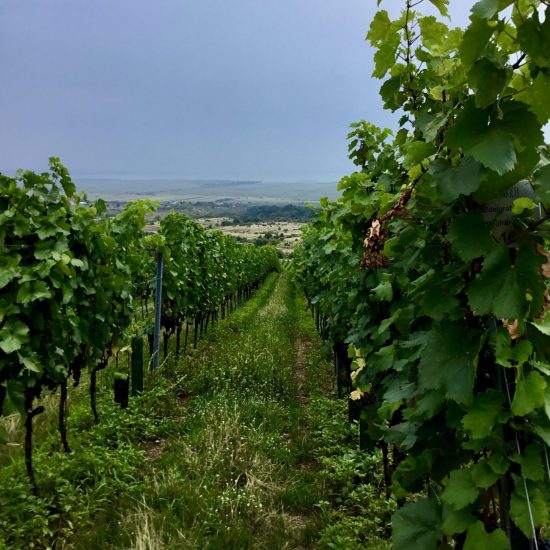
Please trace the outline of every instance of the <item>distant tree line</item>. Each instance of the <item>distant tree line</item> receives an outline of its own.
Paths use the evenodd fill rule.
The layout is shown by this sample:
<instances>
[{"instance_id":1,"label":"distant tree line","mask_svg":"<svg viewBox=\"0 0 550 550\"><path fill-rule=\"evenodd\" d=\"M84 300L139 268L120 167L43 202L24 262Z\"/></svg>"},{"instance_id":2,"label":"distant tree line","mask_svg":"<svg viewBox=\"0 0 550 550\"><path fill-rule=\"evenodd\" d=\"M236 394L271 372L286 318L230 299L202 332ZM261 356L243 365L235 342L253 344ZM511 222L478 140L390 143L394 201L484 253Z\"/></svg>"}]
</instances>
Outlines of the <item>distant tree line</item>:
<instances>
[{"instance_id":1,"label":"distant tree line","mask_svg":"<svg viewBox=\"0 0 550 550\"><path fill-rule=\"evenodd\" d=\"M264 204L266 205L253 205L247 206L242 214L234 222L240 221L242 223L256 223L266 221L281 221L304 222L311 220L315 211L313 207L309 206L292 204L282 205Z\"/></svg>"},{"instance_id":2,"label":"distant tree line","mask_svg":"<svg viewBox=\"0 0 550 550\"><path fill-rule=\"evenodd\" d=\"M250 224L254 223L282 221L300 223L306 223L310 221L318 208L313 205L295 204L278 205L274 204L250 204L222 203L211 201L199 202L177 201L161 202L156 215L156 221L164 218L169 211L174 210L195 219L200 218L228 218L233 221L227 221L222 225ZM108 201L107 206L107 214L112 217L121 212L127 202L121 201Z\"/></svg>"}]
</instances>

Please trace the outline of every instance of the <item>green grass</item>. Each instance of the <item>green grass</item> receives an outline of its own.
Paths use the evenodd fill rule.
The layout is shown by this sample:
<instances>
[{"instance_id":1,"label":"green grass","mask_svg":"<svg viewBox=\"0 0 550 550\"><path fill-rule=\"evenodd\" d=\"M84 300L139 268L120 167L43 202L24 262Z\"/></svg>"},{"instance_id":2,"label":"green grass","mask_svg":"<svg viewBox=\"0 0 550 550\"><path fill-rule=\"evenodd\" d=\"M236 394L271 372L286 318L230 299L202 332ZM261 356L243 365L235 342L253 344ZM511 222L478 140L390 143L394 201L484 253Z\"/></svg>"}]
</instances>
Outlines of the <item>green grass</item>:
<instances>
[{"instance_id":1,"label":"green grass","mask_svg":"<svg viewBox=\"0 0 550 550\"><path fill-rule=\"evenodd\" d=\"M72 453L62 454L55 429L55 418L44 418L39 428L35 461L40 497L32 496L26 479L21 452L11 452L0 472L0 548L152 549L209 549L388 548L387 533L393 503L382 496L379 456L358 452L356 428L347 424L345 404L334 397L331 366L300 292L292 285L289 272L271 276L251 300L209 332L200 346L175 360L172 341L170 357L158 374L147 378L147 389L141 397L131 399L129 409L123 411L112 403L111 390L99 394L100 425L94 425L85 394L73 394L68 424ZM102 373L103 385L112 381Z\"/></svg>"}]
</instances>

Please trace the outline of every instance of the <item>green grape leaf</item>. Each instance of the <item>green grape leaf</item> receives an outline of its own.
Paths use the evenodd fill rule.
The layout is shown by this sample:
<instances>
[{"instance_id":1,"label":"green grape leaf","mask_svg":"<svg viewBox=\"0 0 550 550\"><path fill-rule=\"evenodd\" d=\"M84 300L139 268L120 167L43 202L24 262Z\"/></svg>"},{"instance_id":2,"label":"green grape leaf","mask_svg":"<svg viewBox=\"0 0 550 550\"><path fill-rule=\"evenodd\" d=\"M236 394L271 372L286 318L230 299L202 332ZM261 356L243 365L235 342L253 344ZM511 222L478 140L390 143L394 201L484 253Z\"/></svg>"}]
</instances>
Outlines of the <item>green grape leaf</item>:
<instances>
[{"instance_id":1,"label":"green grape leaf","mask_svg":"<svg viewBox=\"0 0 550 550\"><path fill-rule=\"evenodd\" d=\"M449 0L429 0L431 4L432 4L438 9L442 16L447 17L449 16L448 12L448 8Z\"/></svg>"},{"instance_id":2,"label":"green grape leaf","mask_svg":"<svg viewBox=\"0 0 550 550\"><path fill-rule=\"evenodd\" d=\"M424 395L416 397L414 406L410 406L404 413L406 419L416 419L420 418L429 419L434 417L444 407L445 399L439 392L432 392L424 393Z\"/></svg>"},{"instance_id":3,"label":"green grape leaf","mask_svg":"<svg viewBox=\"0 0 550 550\"><path fill-rule=\"evenodd\" d=\"M521 102L513 100L501 101L499 106L502 114L501 119L496 123L499 129L516 137L523 146L531 148L537 147L544 144L544 135L540 123L537 118L525 104Z\"/></svg>"},{"instance_id":4,"label":"green grape leaf","mask_svg":"<svg viewBox=\"0 0 550 550\"><path fill-rule=\"evenodd\" d=\"M480 347L480 338L474 331L470 331L461 323L444 322L436 326L427 334L425 346L418 366L419 374L419 380L421 387L426 389L443 390L448 398L462 404L471 402L474 382L475 368L474 364Z\"/></svg>"},{"instance_id":5,"label":"green grape leaf","mask_svg":"<svg viewBox=\"0 0 550 550\"><path fill-rule=\"evenodd\" d=\"M550 429L542 426L536 426L536 425L532 427L532 431L539 436L548 447L550 447Z\"/></svg>"},{"instance_id":6,"label":"green grape leaf","mask_svg":"<svg viewBox=\"0 0 550 550\"><path fill-rule=\"evenodd\" d=\"M393 367L395 363L395 349L393 345L391 345L381 348L375 352L371 360L371 368L376 372L383 372Z\"/></svg>"},{"instance_id":7,"label":"green grape leaf","mask_svg":"<svg viewBox=\"0 0 550 550\"><path fill-rule=\"evenodd\" d=\"M474 439L480 439L489 436L497 423L502 411L504 404L504 397L501 392L491 389L475 396L473 403L469 408L462 420L464 428L471 434Z\"/></svg>"},{"instance_id":8,"label":"green grape leaf","mask_svg":"<svg viewBox=\"0 0 550 550\"><path fill-rule=\"evenodd\" d=\"M532 361L530 364L540 372L546 376L550 378L550 365L545 364L539 361ZM545 329L550 329L550 320L546 322ZM542 333L550 337L550 330L546 330L547 331ZM536 326L536 323L530 323L531 325ZM549 386L546 391L550 390Z\"/></svg>"},{"instance_id":9,"label":"green grape leaf","mask_svg":"<svg viewBox=\"0 0 550 550\"><path fill-rule=\"evenodd\" d=\"M387 10L378 10L372 21L366 38L370 41L371 45L375 46L385 41L391 32L391 22Z\"/></svg>"},{"instance_id":10,"label":"green grape leaf","mask_svg":"<svg viewBox=\"0 0 550 550\"><path fill-rule=\"evenodd\" d=\"M444 534L451 536L455 534L464 532L475 520L469 508L464 508L457 510L453 507L447 504L443 503L443 515L442 530Z\"/></svg>"},{"instance_id":11,"label":"green grape leaf","mask_svg":"<svg viewBox=\"0 0 550 550\"><path fill-rule=\"evenodd\" d=\"M513 169L517 162L517 159L513 136L510 132L510 125L519 132L516 117L510 115L510 121L506 124L502 121L497 121L489 125L489 115L487 111L476 107L473 99L469 99L463 109L458 115L453 125L446 133L445 142L447 146L456 149L460 148L486 167L500 174L506 173ZM511 106L510 111L515 114ZM514 106L519 102L514 102Z\"/></svg>"},{"instance_id":12,"label":"green grape leaf","mask_svg":"<svg viewBox=\"0 0 550 550\"><path fill-rule=\"evenodd\" d=\"M480 137L487 132L489 121L489 116L486 110L477 108L473 99L469 99L466 103L464 107L457 116L455 121L445 134L445 142L447 146L456 149L461 148L467 150L479 143Z\"/></svg>"},{"instance_id":13,"label":"green grape leaf","mask_svg":"<svg viewBox=\"0 0 550 550\"><path fill-rule=\"evenodd\" d=\"M512 212L514 215L518 215L522 214L525 210L532 210L536 209L536 205L531 198L527 197L521 197L514 200L512 206Z\"/></svg>"},{"instance_id":14,"label":"green grape leaf","mask_svg":"<svg viewBox=\"0 0 550 550\"><path fill-rule=\"evenodd\" d=\"M58 226L52 225L47 226L49 225L44 224L38 228L36 232L39 238L42 240L55 235L59 232L63 232Z\"/></svg>"},{"instance_id":15,"label":"green grape leaf","mask_svg":"<svg viewBox=\"0 0 550 550\"><path fill-rule=\"evenodd\" d=\"M449 33L448 26L439 21L433 16L421 17L418 20L420 28L420 34L423 46L435 55L446 53L451 49L459 45L459 39L454 44L450 38L451 35L455 38L454 34ZM424 62L431 62L433 57L429 56Z\"/></svg>"},{"instance_id":16,"label":"green grape leaf","mask_svg":"<svg viewBox=\"0 0 550 550\"><path fill-rule=\"evenodd\" d=\"M489 19L493 17L498 10L499 6L499 0L480 0L473 6L471 12L477 16L483 19Z\"/></svg>"},{"instance_id":17,"label":"green grape leaf","mask_svg":"<svg viewBox=\"0 0 550 550\"><path fill-rule=\"evenodd\" d=\"M459 510L474 502L477 498L480 492L476 486L472 478L471 472L467 470L462 469L451 471L440 499L445 503L454 508Z\"/></svg>"},{"instance_id":18,"label":"green grape leaf","mask_svg":"<svg viewBox=\"0 0 550 550\"><path fill-rule=\"evenodd\" d=\"M533 185L536 194L543 204L550 204L550 164L549 164L542 167L534 174Z\"/></svg>"},{"instance_id":19,"label":"green grape leaf","mask_svg":"<svg viewBox=\"0 0 550 550\"><path fill-rule=\"evenodd\" d=\"M545 302L544 294L547 288L541 275L541 269L546 260L546 258L539 254L531 246L527 245L521 248L517 254L516 266L518 280L523 291L527 302L531 304L530 309L531 314L539 315Z\"/></svg>"},{"instance_id":20,"label":"green grape leaf","mask_svg":"<svg viewBox=\"0 0 550 550\"><path fill-rule=\"evenodd\" d=\"M0 330L0 348L6 353L11 353L20 349L21 349L22 345L28 341L29 327L25 325L22 321L16 319L10 318Z\"/></svg>"},{"instance_id":21,"label":"green grape leaf","mask_svg":"<svg viewBox=\"0 0 550 550\"><path fill-rule=\"evenodd\" d=\"M456 167L451 167L442 159L438 159L430 165L429 173L432 175L432 181L436 185L440 198L445 202L452 202L462 195L468 196L476 191L485 177L486 173L482 165L471 157L468 156L460 160Z\"/></svg>"},{"instance_id":22,"label":"green grape leaf","mask_svg":"<svg viewBox=\"0 0 550 550\"><path fill-rule=\"evenodd\" d=\"M540 67L550 67L550 48L549 23L547 18L542 24L536 18L528 18L517 28L517 39L522 50Z\"/></svg>"},{"instance_id":23,"label":"green grape leaf","mask_svg":"<svg viewBox=\"0 0 550 550\"><path fill-rule=\"evenodd\" d=\"M384 301L390 302L393 297L393 289L391 281L387 280L382 282L371 290L372 294L375 301L383 302Z\"/></svg>"},{"instance_id":24,"label":"green grape leaf","mask_svg":"<svg viewBox=\"0 0 550 550\"><path fill-rule=\"evenodd\" d=\"M34 361L33 360L18 353L18 357L20 361L25 367L29 372L39 373L42 372L42 369L39 364L38 364Z\"/></svg>"},{"instance_id":25,"label":"green grape leaf","mask_svg":"<svg viewBox=\"0 0 550 550\"><path fill-rule=\"evenodd\" d=\"M16 303L23 304L23 305L28 304L31 300L31 286L30 282L25 282L20 286L15 299Z\"/></svg>"},{"instance_id":26,"label":"green grape leaf","mask_svg":"<svg viewBox=\"0 0 550 550\"><path fill-rule=\"evenodd\" d=\"M383 400L392 403L406 399L410 399L416 395L416 385L413 383L407 382L407 380L397 376L388 381L386 392L384 393Z\"/></svg>"},{"instance_id":27,"label":"green grape leaf","mask_svg":"<svg viewBox=\"0 0 550 550\"><path fill-rule=\"evenodd\" d=\"M490 254L485 263L481 277L472 284L468 293L469 304L476 315L481 315L493 313L499 318L514 319L523 317L525 313L525 303L524 296L517 281L516 274L512 267L502 258L503 253L495 252Z\"/></svg>"},{"instance_id":28,"label":"green grape leaf","mask_svg":"<svg viewBox=\"0 0 550 550\"><path fill-rule=\"evenodd\" d=\"M529 539L533 537L533 533L531 523L531 515L529 509L529 504L531 510L536 528L546 524L548 520L548 508L543 494L539 489L531 487L529 491L529 503L528 503L522 481L518 480L515 491L512 495L510 503L510 515L513 521L525 535Z\"/></svg>"},{"instance_id":29,"label":"green grape leaf","mask_svg":"<svg viewBox=\"0 0 550 550\"><path fill-rule=\"evenodd\" d=\"M472 479L478 488L485 489L490 487L496 483L500 476L492 470L487 460L481 460L472 467L471 471Z\"/></svg>"},{"instance_id":30,"label":"green grape leaf","mask_svg":"<svg viewBox=\"0 0 550 550\"><path fill-rule=\"evenodd\" d=\"M511 548L509 539L507 537L504 531L499 528L489 533L485 530L484 524L480 521L477 521L467 529L467 536L464 545L464 550L478 550L482 549L501 550L508 550Z\"/></svg>"},{"instance_id":31,"label":"green grape leaf","mask_svg":"<svg viewBox=\"0 0 550 550\"><path fill-rule=\"evenodd\" d=\"M550 118L550 103L548 100L548 89L550 89L550 76L541 71L538 74L534 80L533 85L528 88L517 95L517 98L529 105L531 110L536 116L539 122L543 125L547 123Z\"/></svg>"},{"instance_id":32,"label":"green grape leaf","mask_svg":"<svg viewBox=\"0 0 550 550\"><path fill-rule=\"evenodd\" d=\"M464 64L467 68L473 64L481 55L485 49L494 30L486 20L473 15L471 18L472 20L464 33L460 48L460 55Z\"/></svg>"},{"instance_id":33,"label":"green grape leaf","mask_svg":"<svg viewBox=\"0 0 550 550\"><path fill-rule=\"evenodd\" d=\"M469 303L473 310L479 315L494 313L498 318L516 319L523 318L529 306L538 312L542 304L544 285L540 276L541 256L524 248L519 251L515 267L511 262L508 248L503 245L497 245L485 258L481 275L472 284L468 292Z\"/></svg>"},{"instance_id":34,"label":"green grape leaf","mask_svg":"<svg viewBox=\"0 0 550 550\"><path fill-rule=\"evenodd\" d=\"M387 435L387 440L405 450L410 450L415 444L418 438L416 433L421 424L417 422L404 422L388 428ZM390 395L384 395L385 400L384 405L387 411L390 411L389 417L393 416L393 412L399 408L401 401L396 401L390 402L390 399L398 398L399 387ZM403 387L401 393L401 397L407 397L414 394L414 387ZM379 410L379 416L383 416Z\"/></svg>"},{"instance_id":35,"label":"green grape leaf","mask_svg":"<svg viewBox=\"0 0 550 550\"><path fill-rule=\"evenodd\" d=\"M493 126L484 134L476 145L467 150L470 155L481 163L486 167L501 175L511 171L517 163L517 157L513 137L503 129L497 126Z\"/></svg>"},{"instance_id":36,"label":"green grape leaf","mask_svg":"<svg viewBox=\"0 0 550 550\"><path fill-rule=\"evenodd\" d=\"M439 322L445 318L454 320L453 312L460 316L457 312L460 305L459 300L454 296L450 294L449 289L446 285L444 280L438 283L435 282L427 287L422 298L422 306L426 314Z\"/></svg>"},{"instance_id":37,"label":"green grape leaf","mask_svg":"<svg viewBox=\"0 0 550 550\"><path fill-rule=\"evenodd\" d=\"M76 191L76 187L72 181L69 174L68 170L62 164L59 158L55 157L50 157L49 160L50 170L52 174L61 184L64 191L68 197L73 196Z\"/></svg>"},{"instance_id":38,"label":"green grape leaf","mask_svg":"<svg viewBox=\"0 0 550 550\"><path fill-rule=\"evenodd\" d=\"M517 365L522 365L528 361L533 351L533 345L527 340L516 341L515 345L512 346L512 342L509 334L501 330L495 335L495 353L496 363L505 367L514 367Z\"/></svg>"},{"instance_id":39,"label":"green grape leaf","mask_svg":"<svg viewBox=\"0 0 550 550\"><path fill-rule=\"evenodd\" d=\"M505 474L508 470L510 465L508 458L503 454L499 452L493 452L488 459L488 463L492 470L497 474L501 475Z\"/></svg>"},{"instance_id":40,"label":"green grape leaf","mask_svg":"<svg viewBox=\"0 0 550 550\"><path fill-rule=\"evenodd\" d=\"M397 51L400 43L400 38L398 33L394 33L384 41L374 55L375 69L372 74L373 77L378 78L383 78L386 74L395 64L397 55Z\"/></svg>"},{"instance_id":41,"label":"green grape leaf","mask_svg":"<svg viewBox=\"0 0 550 550\"><path fill-rule=\"evenodd\" d=\"M415 121L415 126L422 132L423 136L426 141L434 141L438 135L440 131L448 121L449 115L443 112L438 112L434 113L425 113L418 115Z\"/></svg>"},{"instance_id":42,"label":"green grape leaf","mask_svg":"<svg viewBox=\"0 0 550 550\"><path fill-rule=\"evenodd\" d=\"M545 403L545 392L547 384L545 379L540 373L532 371L527 377L519 381L516 387L512 404L512 413L516 416L524 416L538 408L544 407Z\"/></svg>"},{"instance_id":43,"label":"green grape leaf","mask_svg":"<svg viewBox=\"0 0 550 550\"><path fill-rule=\"evenodd\" d=\"M468 77L473 89L476 91L475 100L477 107L487 107L496 101L498 96L503 90L508 80L508 71L491 59L484 57L475 62L468 73Z\"/></svg>"},{"instance_id":44,"label":"green grape leaf","mask_svg":"<svg viewBox=\"0 0 550 550\"><path fill-rule=\"evenodd\" d=\"M52 293L50 289L45 281L32 281L31 286L30 301L41 300L47 298L52 298Z\"/></svg>"},{"instance_id":45,"label":"green grape leaf","mask_svg":"<svg viewBox=\"0 0 550 550\"><path fill-rule=\"evenodd\" d=\"M405 100L403 91L401 89L402 81L400 77L391 77L384 82L380 89L380 95L384 102L384 108L394 111L401 108Z\"/></svg>"},{"instance_id":46,"label":"green grape leaf","mask_svg":"<svg viewBox=\"0 0 550 550\"><path fill-rule=\"evenodd\" d=\"M8 219L9 220L15 216L17 211L13 208L5 208L5 210L4 211L0 213L0 225L6 223ZM1 178L1 173L0 176Z\"/></svg>"},{"instance_id":47,"label":"green grape leaf","mask_svg":"<svg viewBox=\"0 0 550 550\"><path fill-rule=\"evenodd\" d=\"M476 258L487 255L495 245L494 241L484 221L482 213L478 211L473 211L458 215L454 218L449 227L447 238L451 243L453 249L461 259L467 262L471 261Z\"/></svg>"},{"instance_id":48,"label":"green grape leaf","mask_svg":"<svg viewBox=\"0 0 550 550\"><path fill-rule=\"evenodd\" d=\"M0 289L4 288L8 283L21 274L21 270L19 266L19 256L13 256L11 257L0 258Z\"/></svg>"},{"instance_id":49,"label":"green grape leaf","mask_svg":"<svg viewBox=\"0 0 550 550\"><path fill-rule=\"evenodd\" d=\"M76 258L72 258L70 262L72 266L78 267L82 269L87 269L87 262L85 262L81 260Z\"/></svg>"},{"instance_id":50,"label":"green grape leaf","mask_svg":"<svg viewBox=\"0 0 550 550\"><path fill-rule=\"evenodd\" d=\"M523 477L535 481L544 481L546 473L545 465L543 461L543 457L540 446L533 443L526 447L522 454L519 458L518 461L521 465Z\"/></svg>"},{"instance_id":51,"label":"green grape leaf","mask_svg":"<svg viewBox=\"0 0 550 550\"><path fill-rule=\"evenodd\" d=\"M437 151L434 144L422 141L415 141L407 145L403 162L403 165L407 170L412 168L426 158L432 155Z\"/></svg>"},{"instance_id":52,"label":"green grape leaf","mask_svg":"<svg viewBox=\"0 0 550 550\"><path fill-rule=\"evenodd\" d=\"M392 517L393 537L393 545L396 550L436 550L442 537L439 526L441 519L441 512L440 508L434 500L427 498L416 502L407 504L394 513Z\"/></svg>"}]
</instances>

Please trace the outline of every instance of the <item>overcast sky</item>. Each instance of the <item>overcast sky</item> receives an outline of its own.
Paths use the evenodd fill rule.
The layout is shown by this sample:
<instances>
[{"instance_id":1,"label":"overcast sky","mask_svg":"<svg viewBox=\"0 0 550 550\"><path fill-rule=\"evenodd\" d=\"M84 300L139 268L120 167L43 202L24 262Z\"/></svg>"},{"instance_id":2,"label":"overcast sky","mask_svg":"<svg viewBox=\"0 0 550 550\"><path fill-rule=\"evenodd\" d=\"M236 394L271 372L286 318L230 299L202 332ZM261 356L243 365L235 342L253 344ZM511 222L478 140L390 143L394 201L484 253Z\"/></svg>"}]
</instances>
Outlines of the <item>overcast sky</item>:
<instances>
[{"instance_id":1,"label":"overcast sky","mask_svg":"<svg viewBox=\"0 0 550 550\"><path fill-rule=\"evenodd\" d=\"M346 135L350 122L363 118L382 126L395 125L391 113L384 112L378 97L380 82L371 78L373 53L364 39L376 7L376 0L0 0L0 172L17 168L44 169L49 156L59 156L74 175L83 175L284 180L301 179L338 179L352 168L346 156ZM452 0L453 24L465 26L473 1ZM387 0L381 5L390 9L404 5L402 0Z\"/></svg>"}]
</instances>

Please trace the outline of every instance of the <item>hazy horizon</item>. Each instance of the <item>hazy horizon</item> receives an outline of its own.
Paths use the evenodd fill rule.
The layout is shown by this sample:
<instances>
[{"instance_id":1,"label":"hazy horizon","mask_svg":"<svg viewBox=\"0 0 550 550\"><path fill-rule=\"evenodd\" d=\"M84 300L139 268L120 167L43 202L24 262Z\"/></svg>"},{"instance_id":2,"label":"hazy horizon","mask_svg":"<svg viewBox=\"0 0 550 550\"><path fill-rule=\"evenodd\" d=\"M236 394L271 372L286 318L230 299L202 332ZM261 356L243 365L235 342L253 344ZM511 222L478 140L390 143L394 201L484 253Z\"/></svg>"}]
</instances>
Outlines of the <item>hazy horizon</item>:
<instances>
[{"instance_id":1,"label":"hazy horizon","mask_svg":"<svg viewBox=\"0 0 550 550\"><path fill-rule=\"evenodd\" d=\"M148 172L144 171L134 172L128 170L99 172L89 171L73 171L61 158L60 160L68 168L70 176L74 181L81 180L118 180L122 181L133 180L138 181L142 180L169 181L173 180L197 182L240 182L263 183L276 183L280 182L289 183L338 183L340 179L354 169L353 164L349 171L341 173L319 174L312 173L304 174L282 174L278 176L259 174L249 177L242 177L232 174L205 176L178 173ZM45 160L42 166L28 167L0 167L0 173L13 177L18 170L31 170L37 172L43 172L48 170L48 159Z\"/></svg>"},{"instance_id":2,"label":"hazy horizon","mask_svg":"<svg viewBox=\"0 0 550 550\"><path fill-rule=\"evenodd\" d=\"M159 178L95 178L75 177L74 180L79 190L84 192L91 198L103 198L107 200L127 201L139 198L151 198L163 201L196 201L200 202L227 199L239 202L274 202L279 203L318 202L321 197L336 198L338 194L336 181L281 181L271 182L265 181L205 179Z\"/></svg>"}]
</instances>

